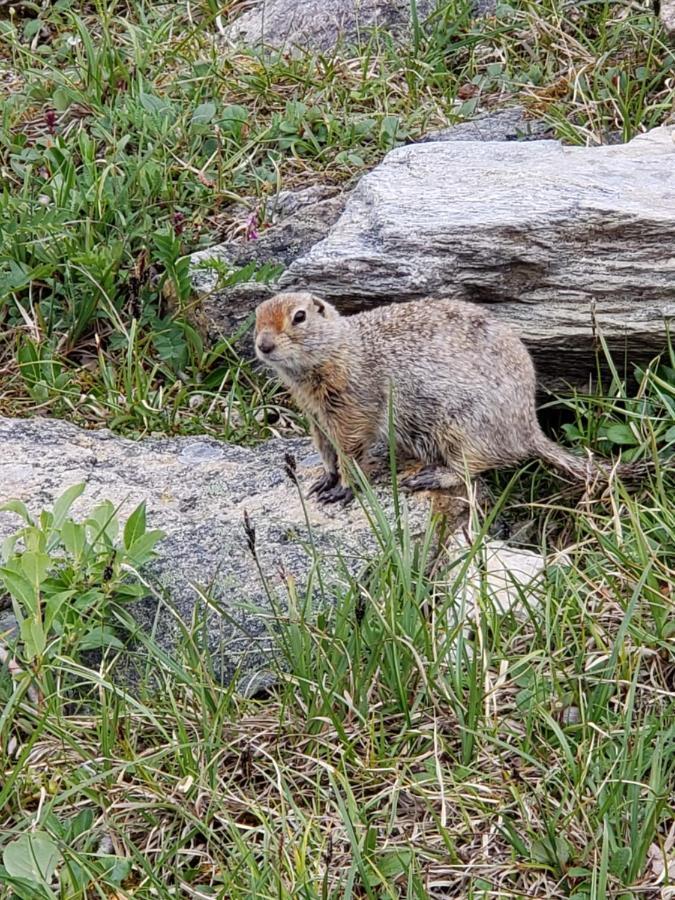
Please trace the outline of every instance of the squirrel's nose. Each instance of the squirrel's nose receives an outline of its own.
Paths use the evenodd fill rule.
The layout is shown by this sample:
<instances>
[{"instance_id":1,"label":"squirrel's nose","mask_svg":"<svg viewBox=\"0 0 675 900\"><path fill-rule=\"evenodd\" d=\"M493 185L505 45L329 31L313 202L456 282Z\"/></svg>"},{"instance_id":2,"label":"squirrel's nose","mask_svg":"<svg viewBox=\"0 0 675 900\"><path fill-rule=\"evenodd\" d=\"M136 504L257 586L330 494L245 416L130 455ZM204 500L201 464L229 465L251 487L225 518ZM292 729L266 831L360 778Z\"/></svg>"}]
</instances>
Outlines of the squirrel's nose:
<instances>
[{"instance_id":1,"label":"squirrel's nose","mask_svg":"<svg viewBox=\"0 0 675 900\"><path fill-rule=\"evenodd\" d=\"M262 334L257 341L257 346L260 352L264 354L268 354L274 350L275 346L274 340L270 336Z\"/></svg>"}]
</instances>

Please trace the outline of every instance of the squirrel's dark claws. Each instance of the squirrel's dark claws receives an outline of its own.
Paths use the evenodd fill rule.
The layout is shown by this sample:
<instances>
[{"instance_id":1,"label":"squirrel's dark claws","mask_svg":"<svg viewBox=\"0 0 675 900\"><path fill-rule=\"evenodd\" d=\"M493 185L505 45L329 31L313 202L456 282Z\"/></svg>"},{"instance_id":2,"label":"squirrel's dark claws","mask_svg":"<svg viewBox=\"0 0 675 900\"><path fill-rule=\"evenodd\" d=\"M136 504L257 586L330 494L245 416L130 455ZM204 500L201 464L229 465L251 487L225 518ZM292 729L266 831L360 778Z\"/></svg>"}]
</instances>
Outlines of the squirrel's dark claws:
<instances>
[{"instance_id":1,"label":"squirrel's dark claws","mask_svg":"<svg viewBox=\"0 0 675 900\"><path fill-rule=\"evenodd\" d=\"M310 487L307 494L307 498L316 495L321 496L325 492L335 487L339 481L339 475L335 472L326 472L313 483Z\"/></svg>"},{"instance_id":2,"label":"squirrel's dark claws","mask_svg":"<svg viewBox=\"0 0 675 900\"><path fill-rule=\"evenodd\" d=\"M353 500L354 496L353 490L349 486L338 485L330 489L324 491L318 495L319 502L323 505L335 503L341 503L346 505Z\"/></svg>"}]
</instances>

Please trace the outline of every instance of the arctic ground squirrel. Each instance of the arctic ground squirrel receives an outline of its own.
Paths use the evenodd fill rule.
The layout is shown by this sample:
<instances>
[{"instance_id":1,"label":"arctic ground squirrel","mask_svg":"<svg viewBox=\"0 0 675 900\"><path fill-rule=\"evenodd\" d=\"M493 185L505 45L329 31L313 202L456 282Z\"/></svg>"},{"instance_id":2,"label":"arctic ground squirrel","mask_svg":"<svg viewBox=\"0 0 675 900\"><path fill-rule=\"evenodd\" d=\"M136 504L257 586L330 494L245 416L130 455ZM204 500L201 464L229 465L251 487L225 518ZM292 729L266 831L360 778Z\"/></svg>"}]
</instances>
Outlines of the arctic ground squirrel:
<instances>
[{"instance_id":1,"label":"arctic ground squirrel","mask_svg":"<svg viewBox=\"0 0 675 900\"><path fill-rule=\"evenodd\" d=\"M310 415L313 440L322 457L325 472L309 489L323 503L349 501L353 495L341 457L357 463L368 476L376 465L376 448L387 448L392 420L397 457L420 464L419 470L399 483L408 492L427 491L461 495L467 480L489 469L514 465L536 456L575 481L606 480L612 466L574 455L547 437L538 423L535 398L536 378L531 356L516 333L475 304L446 299L395 303L344 317L332 305L313 293L278 293L256 309L255 347L258 358L273 369L304 413ZM629 466L618 466L619 475L629 471Z\"/></svg>"}]
</instances>

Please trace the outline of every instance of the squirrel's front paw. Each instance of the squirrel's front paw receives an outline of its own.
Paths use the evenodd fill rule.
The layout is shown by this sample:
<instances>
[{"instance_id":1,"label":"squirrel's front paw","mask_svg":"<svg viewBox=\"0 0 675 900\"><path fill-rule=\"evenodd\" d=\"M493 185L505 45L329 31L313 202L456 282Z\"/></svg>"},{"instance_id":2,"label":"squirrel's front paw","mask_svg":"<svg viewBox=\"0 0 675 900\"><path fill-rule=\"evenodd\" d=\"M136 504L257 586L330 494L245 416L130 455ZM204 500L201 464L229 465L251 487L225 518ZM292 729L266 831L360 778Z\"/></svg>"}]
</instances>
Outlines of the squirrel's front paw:
<instances>
[{"instance_id":1,"label":"squirrel's front paw","mask_svg":"<svg viewBox=\"0 0 675 900\"><path fill-rule=\"evenodd\" d=\"M338 474L334 472L326 472L312 484L308 492L307 497L310 497L315 494L320 497L323 493L332 489L338 484L339 480Z\"/></svg>"},{"instance_id":2,"label":"squirrel's front paw","mask_svg":"<svg viewBox=\"0 0 675 900\"><path fill-rule=\"evenodd\" d=\"M354 495L353 491L350 487L339 484L331 489L324 491L318 495L319 502L323 505L342 502L345 506L354 499Z\"/></svg>"}]
</instances>

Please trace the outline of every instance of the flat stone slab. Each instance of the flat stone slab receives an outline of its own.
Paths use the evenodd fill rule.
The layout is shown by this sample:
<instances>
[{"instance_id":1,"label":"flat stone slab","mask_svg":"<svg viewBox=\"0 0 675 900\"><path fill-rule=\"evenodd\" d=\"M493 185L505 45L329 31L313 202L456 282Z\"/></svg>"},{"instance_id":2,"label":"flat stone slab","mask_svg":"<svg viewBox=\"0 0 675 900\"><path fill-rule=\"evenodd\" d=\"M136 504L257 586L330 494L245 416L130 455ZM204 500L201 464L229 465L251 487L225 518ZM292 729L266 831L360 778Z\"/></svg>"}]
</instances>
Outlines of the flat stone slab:
<instances>
[{"instance_id":1,"label":"flat stone slab","mask_svg":"<svg viewBox=\"0 0 675 900\"><path fill-rule=\"evenodd\" d=\"M311 556L303 544L309 537L298 492L284 475L284 454L290 452L296 456L300 473L312 472L318 461L308 441L271 441L254 450L205 438L149 439L138 442L118 438L106 431L85 431L61 421L0 419L0 503L19 497L35 512L48 507L71 484L86 482L86 491L73 507L73 516L78 519L106 498L119 507L119 519L125 519L141 501L146 500L148 527L160 528L167 534L160 546L161 558L152 568L154 582L167 594L181 618L188 624L199 601L196 586L210 591L231 618L208 613L208 644L215 660L222 659L222 676L230 679L238 665L246 672L264 668L268 662L269 642L263 616L272 613L255 562L248 548L243 525L246 509L257 532L257 551L270 583L283 593L282 571L302 581L311 565ZM365 522L356 523L356 509L341 513L311 508L316 546L328 559L334 558L338 549L355 563L364 552ZM149 601L133 605L134 616L149 632L154 626L160 643L169 650L179 635L175 618L168 610L160 612L159 626L155 625L157 602ZM0 512L0 540L19 526L18 517ZM259 606L260 615L249 609Z\"/></svg>"},{"instance_id":2,"label":"flat stone slab","mask_svg":"<svg viewBox=\"0 0 675 900\"><path fill-rule=\"evenodd\" d=\"M196 608L206 615L207 644L220 677L230 680L237 670L244 679L269 671L273 646L266 623L273 612L243 528L245 510L256 530L256 547L260 564L282 607L286 596L286 579L292 576L301 592L318 554L328 599L337 603L347 584L346 570L358 574L378 551L378 543L358 502L346 508L322 508L312 501L306 504L310 533L298 490L284 473L284 456L290 452L297 461L297 471L303 490L318 473L318 457L307 440L273 440L251 450L205 438L147 439L137 442L116 437L104 430L87 432L62 421L42 419L19 420L0 417L0 505L11 499L22 499L34 514L50 507L66 488L84 481L86 488L71 510L78 521L105 499L120 507L118 515L122 522L142 500L146 501L148 528L160 528L167 534L159 546L160 555L146 574L184 622L190 623ZM507 609L519 596L513 585L531 584L545 564L539 555L491 541L485 545L482 569L494 591L494 601ZM153 597L131 605L136 620L170 652L179 636L175 613ZM428 520L428 503L421 499L404 504L412 533L422 533ZM468 616L482 578L475 565L456 595ZM0 543L22 525L17 515L0 511ZM390 489L383 485L376 490L386 515L394 522ZM206 611L197 587L214 599ZM10 626L6 612L0 633ZM457 541L457 553L464 551L463 541Z\"/></svg>"},{"instance_id":3,"label":"flat stone slab","mask_svg":"<svg viewBox=\"0 0 675 900\"><path fill-rule=\"evenodd\" d=\"M488 304L495 315L513 323L530 346L544 380L583 380L592 368L597 329L601 330L612 349L641 360L665 347L665 321L675 314L675 126L658 128L622 146L568 147L554 141L508 142L454 141L414 145L394 150L352 190L343 213L325 239L293 262L279 280L282 289L314 289L348 313L382 303L430 296L453 297Z\"/></svg>"}]
</instances>

